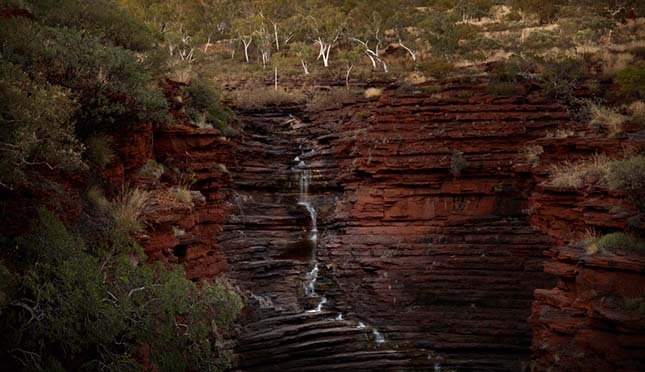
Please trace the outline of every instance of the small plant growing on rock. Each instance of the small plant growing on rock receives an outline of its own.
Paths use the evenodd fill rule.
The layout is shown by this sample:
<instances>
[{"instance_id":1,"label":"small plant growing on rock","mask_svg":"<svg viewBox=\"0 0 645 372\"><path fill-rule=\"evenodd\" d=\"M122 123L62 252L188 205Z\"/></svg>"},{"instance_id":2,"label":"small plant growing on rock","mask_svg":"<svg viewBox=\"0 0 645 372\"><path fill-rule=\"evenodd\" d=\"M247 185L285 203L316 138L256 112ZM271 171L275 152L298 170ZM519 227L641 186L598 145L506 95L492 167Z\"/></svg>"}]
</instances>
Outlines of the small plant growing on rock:
<instances>
[{"instance_id":1,"label":"small plant growing on rock","mask_svg":"<svg viewBox=\"0 0 645 372\"><path fill-rule=\"evenodd\" d=\"M567 162L552 165L550 169L551 177L547 184L557 187L571 187L578 188L583 186L585 179L594 177L598 180L606 180L608 174L611 161L605 154L596 154L590 158L573 163Z\"/></svg>"},{"instance_id":2,"label":"small plant growing on rock","mask_svg":"<svg viewBox=\"0 0 645 372\"><path fill-rule=\"evenodd\" d=\"M616 232L605 235L595 243L600 251L606 253L615 253L619 252L634 253L643 253L645 250L645 240L624 232Z\"/></svg>"},{"instance_id":3,"label":"small plant growing on rock","mask_svg":"<svg viewBox=\"0 0 645 372\"><path fill-rule=\"evenodd\" d=\"M593 129L597 130L601 130L607 133L608 136L612 137L621 132L623 123L627 120L626 116L620 114L611 108L596 104L591 104L590 107L591 119L590 124Z\"/></svg>"},{"instance_id":4,"label":"small plant growing on rock","mask_svg":"<svg viewBox=\"0 0 645 372\"><path fill-rule=\"evenodd\" d=\"M109 209L110 203L106 197L102 189L97 186L90 186L85 193L85 199L95 207L99 209L104 210Z\"/></svg>"},{"instance_id":5,"label":"small plant growing on rock","mask_svg":"<svg viewBox=\"0 0 645 372\"><path fill-rule=\"evenodd\" d=\"M627 108L631 116L631 120L637 123L641 124L641 126L645 126L645 101L636 101L631 103Z\"/></svg>"},{"instance_id":6,"label":"small plant growing on rock","mask_svg":"<svg viewBox=\"0 0 645 372\"><path fill-rule=\"evenodd\" d=\"M139 175L152 178L155 180L159 180L160 177L165 173L165 169L163 165L158 163L154 159L150 159L143 165L139 171Z\"/></svg>"},{"instance_id":7,"label":"small plant growing on rock","mask_svg":"<svg viewBox=\"0 0 645 372\"><path fill-rule=\"evenodd\" d=\"M114 159L115 155L111 147L112 143L112 139L105 135L98 135L89 138L87 141L85 154L90 163L100 168L104 168L106 166Z\"/></svg>"},{"instance_id":8,"label":"small plant growing on rock","mask_svg":"<svg viewBox=\"0 0 645 372\"><path fill-rule=\"evenodd\" d=\"M622 160L618 160L611 162L609 169L608 180L608 184L610 188L627 191L628 195L631 200L639 210L645 211L645 156L641 155Z\"/></svg>"},{"instance_id":9,"label":"small plant growing on rock","mask_svg":"<svg viewBox=\"0 0 645 372\"><path fill-rule=\"evenodd\" d=\"M462 151L454 150L451 156L450 163L450 174L456 177L460 176L463 170L469 166L469 162L465 158Z\"/></svg>"},{"instance_id":10,"label":"small plant growing on rock","mask_svg":"<svg viewBox=\"0 0 645 372\"><path fill-rule=\"evenodd\" d=\"M558 129L554 131L547 131L545 135L546 138L562 139L570 137L576 134L575 133L574 131L570 129Z\"/></svg>"},{"instance_id":11,"label":"small plant growing on rock","mask_svg":"<svg viewBox=\"0 0 645 372\"><path fill-rule=\"evenodd\" d=\"M133 232L142 230L145 222L145 213L150 204L150 192L142 189L124 187L112 203L112 213L118 229L127 232Z\"/></svg>"},{"instance_id":12,"label":"small plant growing on rock","mask_svg":"<svg viewBox=\"0 0 645 372\"><path fill-rule=\"evenodd\" d=\"M540 155L544 153L543 147L539 145L533 145L525 148L520 152L522 156L526 162L534 166L539 165L540 161Z\"/></svg>"},{"instance_id":13,"label":"small plant growing on rock","mask_svg":"<svg viewBox=\"0 0 645 372\"><path fill-rule=\"evenodd\" d=\"M175 199L180 202L183 203L191 203L192 201L192 196L190 190L187 189L182 187L177 187L175 191Z\"/></svg>"}]
</instances>

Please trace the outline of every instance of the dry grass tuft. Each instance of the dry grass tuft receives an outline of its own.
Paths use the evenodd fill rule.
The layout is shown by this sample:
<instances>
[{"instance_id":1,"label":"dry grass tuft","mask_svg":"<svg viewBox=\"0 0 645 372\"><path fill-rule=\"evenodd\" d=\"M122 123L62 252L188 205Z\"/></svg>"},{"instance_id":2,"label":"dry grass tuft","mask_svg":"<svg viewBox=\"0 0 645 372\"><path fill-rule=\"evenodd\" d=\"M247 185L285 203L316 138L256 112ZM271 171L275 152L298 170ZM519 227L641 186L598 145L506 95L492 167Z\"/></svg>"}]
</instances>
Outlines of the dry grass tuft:
<instances>
[{"instance_id":1,"label":"dry grass tuft","mask_svg":"<svg viewBox=\"0 0 645 372\"><path fill-rule=\"evenodd\" d=\"M631 103L627 108L632 117L644 117L645 115L645 101L634 101L636 102Z\"/></svg>"},{"instance_id":2,"label":"dry grass tuft","mask_svg":"<svg viewBox=\"0 0 645 372\"><path fill-rule=\"evenodd\" d=\"M189 189L182 187L177 187L175 191L175 200L176 200L182 203L191 203L192 201L192 195Z\"/></svg>"},{"instance_id":3,"label":"dry grass tuft","mask_svg":"<svg viewBox=\"0 0 645 372\"><path fill-rule=\"evenodd\" d=\"M145 222L145 213L150 205L150 192L142 189L124 187L121 192L112 203L112 213L116 223L117 228L127 232L133 232L142 230Z\"/></svg>"},{"instance_id":4,"label":"dry grass tuft","mask_svg":"<svg viewBox=\"0 0 645 372\"><path fill-rule=\"evenodd\" d=\"M560 187L570 187L579 188L583 186L585 179L591 176L596 176L601 180L606 181L610 171L611 160L604 154L596 154L590 158L573 163L567 162L552 165L550 169L551 177L547 184L551 186Z\"/></svg>"},{"instance_id":5,"label":"dry grass tuft","mask_svg":"<svg viewBox=\"0 0 645 372\"><path fill-rule=\"evenodd\" d=\"M593 129L606 131L608 136L611 138L622 131L622 124L628 119L611 108L595 104L591 104L590 107L591 119L590 124Z\"/></svg>"},{"instance_id":6,"label":"dry grass tuft","mask_svg":"<svg viewBox=\"0 0 645 372\"><path fill-rule=\"evenodd\" d=\"M379 88L372 88L374 87L366 89L364 94L366 98L372 98L381 96L383 92L383 89Z\"/></svg>"},{"instance_id":7,"label":"dry grass tuft","mask_svg":"<svg viewBox=\"0 0 645 372\"><path fill-rule=\"evenodd\" d=\"M574 131L570 129L558 129L554 131L547 131L546 135L544 136L547 138L562 139L570 137L576 134L575 133Z\"/></svg>"},{"instance_id":8,"label":"dry grass tuft","mask_svg":"<svg viewBox=\"0 0 645 372\"><path fill-rule=\"evenodd\" d=\"M89 202L95 207L102 210L106 210L109 208L110 204L109 200L105 196L104 192L100 187L96 186L90 186L85 193L85 199Z\"/></svg>"},{"instance_id":9,"label":"dry grass tuft","mask_svg":"<svg viewBox=\"0 0 645 372\"><path fill-rule=\"evenodd\" d=\"M539 145L533 145L525 148L521 150L521 155L525 160L526 162L531 164L535 166L539 165L540 161L540 155L544 153L543 147Z\"/></svg>"}]
</instances>

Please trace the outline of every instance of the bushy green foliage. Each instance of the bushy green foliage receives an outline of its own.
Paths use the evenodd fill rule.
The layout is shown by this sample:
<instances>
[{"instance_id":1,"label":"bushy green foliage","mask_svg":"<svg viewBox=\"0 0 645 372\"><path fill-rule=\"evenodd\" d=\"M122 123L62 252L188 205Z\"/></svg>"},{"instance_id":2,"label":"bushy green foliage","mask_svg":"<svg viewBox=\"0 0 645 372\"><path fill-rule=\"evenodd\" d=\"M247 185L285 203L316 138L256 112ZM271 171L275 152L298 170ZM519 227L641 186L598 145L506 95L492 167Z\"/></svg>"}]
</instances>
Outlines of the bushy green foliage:
<instances>
[{"instance_id":1,"label":"bushy green foliage","mask_svg":"<svg viewBox=\"0 0 645 372\"><path fill-rule=\"evenodd\" d=\"M645 211L645 156L641 155L622 160L617 160L610 163L608 181L609 187L627 191L630 198L639 209Z\"/></svg>"},{"instance_id":2,"label":"bushy green foliage","mask_svg":"<svg viewBox=\"0 0 645 372\"><path fill-rule=\"evenodd\" d=\"M535 30L529 34L526 40L523 45L524 49L533 51L551 48L556 47L560 38L559 32L555 30Z\"/></svg>"},{"instance_id":3,"label":"bushy green foliage","mask_svg":"<svg viewBox=\"0 0 645 372\"><path fill-rule=\"evenodd\" d=\"M603 236L595 243L599 250L603 252L610 253L624 252L633 253L643 253L645 249L645 240L629 234L621 232L615 232Z\"/></svg>"},{"instance_id":4,"label":"bushy green foliage","mask_svg":"<svg viewBox=\"0 0 645 372\"><path fill-rule=\"evenodd\" d=\"M0 315L0 326L3 332L2 345L4 363L16 367L23 365L26 370L141 370L131 356L144 347L150 350L150 361L162 371L181 371L185 370L220 371L227 367L228 359L223 353L216 356L217 326L226 326L234 319L242 306L241 299L222 282L198 285L186 279L181 267L166 267L161 264L149 265L139 263L143 257L121 252L115 247L102 251L89 251L81 238L71 233L49 212L41 211L39 219L31 234L16 240L13 258L20 270L12 274L18 278L8 303Z\"/></svg>"},{"instance_id":5,"label":"bushy green foliage","mask_svg":"<svg viewBox=\"0 0 645 372\"><path fill-rule=\"evenodd\" d=\"M184 90L183 94L185 97L186 111L188 115L194 122L198 122L202 121L207 123L214 124L218 127L227 127L228 122L232 116L232 112L221 104L221 99L220 92L216 89L212 83L200 78L194 78Z\"/></svg>"},{"instance_id":6,"label":"bushy green foliage","mask_svg":"<svg viewBox=\"0 0 645 372\"><path fill-rule=\"evenodd\" d=\"M639 61L619 71L618 72L615 79L617 83L621 85L620 91L625 95L632 98L645 98L645 61Z\"/></svg>"},{"instance_id":7,"label":"bushy green foliage","mask_svg":"<svg viewBox=\"0 0 645 372\"><path fill-rule=\"evenodd\" d=\"M85 166L80 158L84 147L74 138L72 118L78 107L69 90L43 81L30 79L22 69L11 63L0 60L0 182L7 188L27 182L25 171L29 166L40 165L71 170Z\"/></svg>"},{"instance_id":8,"label":"bushy green foliage","mask_svg":"<svg viewBox=\"0 0 645 372\"><path fill-rule=\"evenodd\" d=\"M580 58L566 57L555 57L547 59L542 62L543 66L543 71L541 75L541 82L547 96L557 99L563 99L567 100L572 98L576 89L580 88L581 84L589 75L587 66Z\"/></svg>"},{"instance_id":9,"label":"bushy green foliage","mask_svg":"<svg viewBox=\"0 0 645 372\"><path fill-rule=\"evenodd\" d=\"M25 4L39 21L47 25L55 27L66 27L90 33L99 37L106 42L129 49L139 51L147 51L154 47L155 41L152 33L141 23L137 21L129 14L120 8L113 0L26 0Z\"/></svg>"},{"instance_id":10,"label":"bushy green foliage","mask_svg":"<svg viewBox=\"0 0 645 372\"><path fill-rule=\"evenodd\" d=\"M101 38L83 31L66 28L45 26L27 19L9 19L0 22L0 35L1 51L3 58L23 68L33 79L42 78L51 84L65 87L80 105L75 116L77 133L89 134L101 129L109 129L116 124L131 123L135 121L151 120L157 122L165 121L167 105L162 93L150 87L150 77L146 72L133 51L103 43Z\"/></svg>"},{"instance_id":11,"label":"bushy green foliage","mask_svg":"<svg viewBox=\"0 0 645 372\"><path fill-rule=\"evenodd\" d=\"M96 135L89 138L86 142L86 157L91 164L102 169L111 162L115 155L111 147L112 143L111 138L105 135Z\"/></svg>"}]
</instances>

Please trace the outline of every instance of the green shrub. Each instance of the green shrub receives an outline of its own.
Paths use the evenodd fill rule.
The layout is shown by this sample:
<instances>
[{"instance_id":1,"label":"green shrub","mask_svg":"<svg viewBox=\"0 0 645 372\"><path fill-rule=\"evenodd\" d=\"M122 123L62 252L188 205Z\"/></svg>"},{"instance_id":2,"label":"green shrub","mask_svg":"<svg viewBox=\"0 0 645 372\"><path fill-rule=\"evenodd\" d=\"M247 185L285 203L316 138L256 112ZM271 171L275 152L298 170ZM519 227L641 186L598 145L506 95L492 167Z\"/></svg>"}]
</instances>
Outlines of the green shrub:
<instances>
[{"instance_id":1,"label":"green shrub","mask_svg":"<svg viewBox=\"0 0 645 372\"><path fill-rule=\"evenodd\" d=\"M138 173L142 176L147 177L153 178L155 180L159 180L165 172L165 168L163 164L158 163L153 159L149 159L141 168Z\"/></svg>"},{"instance_id":2,"label":"green shrub","mask_svg":"<svg viewBox=\"0 0 645 372\"><path fill-rule=\"evenodd\" d=\"M639 238L629 234L621 232L616 232L605 235L596 242L596 245L600 251L607 253L627 252L630 253L643 253L645 250L645 240Z\"/></svg>"},{"instance_id":3,"label":"green shrub","mask_svg":"<svg viewBox=\"0 0 645 372\"><path fill-rule=\"evenodd\" d=\"M129 49L140 51L147 51L155 45L155 37L144 24L136 20L129 14L110 0L95 0L91 1L77 0L29 0L30 9L39 21L50 26L59 27L67 27L97 35L107 42Z\"/></svg>"},{"instance_id":4,"label":"green shrub","mask_svg":"<svg viewBox=\"0 0 645 372\"><path fill-rule=\"evenodd\" d=\"M239 130L233 127L229 124L228 123L220 122L221 123L217 123L216 128L220 130L224 136L231 138L237 137L239 134Z\"/></svg>"},{"instance_id":5,"label":"green shrub","mask_svg":"<svg viewBox=\"0 0 645 372\"><path fill-rule=\"evenodd\" d=\"M556 47L560 38L559 32L555 30L535 30L529 34L524 43L523 46L527 50L532 51L546 49Z\"/></svg>"},{"instance_id":6,"label":"green shrub","mask_svg":"<svg viewBox=\"0 0 645 372\"><path fill-rule=\"evenodd\" d=\"M115 155L111 147L112 143L112 138L105 135L97 135L89 138L86 142L86 157L90 163L100 168L103 168L109 164L113 159Z\"/></svg>"},{"instance_id":7,"label":"green shrub","mask_svg":"<svg viewBox=\"0 0 645 372\"><path fill-rule=\"evenodd\" d=\"M456 177L460 176L463 170L465 170L469 166L469 162L465 158L462 151L453 151L450 160L450 174Z\"/></svg>"},{"instance_id":8,"label":"green shrub","mask_svg":"<svg viewBox=\"0 0 645 372\"><path fill-rule=\"evenodd\" d=\"M547 96L556 99L570 100L574 95L575 90L581 87L581 83L586 80L589 74L587 64L582 59L564 56L547 59L543 61L544 70L541 77L543 87Z\"/></svg>"},{"instance_id":9,"label":"green shrub","mask_svg":"<svg viewBox=\"0 0 645 372\"><path fill-rule=\"evenodd\" d=\"M639 61L617 72L615 80L620 86L620 92L628 97L639 98L645 98L645 61Z\"/></svg>"},{"instance_id":10,"label":"green shrub","mask_svg":"<svg viewBox=\"0 0 645 372\"><path fill-rule=\"evenodd\" d=\"M78 107L70 91L38 80L33 80L17 66L0 60L0 135L2 139L0 147L0 182L6 187L12 187L26 182L25 169L38 165L73 170L85 167L81 157L83 146L74 136L74 127L71 121Z\"/></svg>"},{"instance_id":11,"label":"green shrub","mask_svg":"<svg viewBox=\"0 0 645 372\"><path fill-rule=\"evenodd\" d=\"M68 88L80 105L75 117L77 133L85 135L111 129L114 125L149 120L159 123L167 120L167 103L161 92L150 87L150 78L136 54L132 51L102 43L101 38L88 33L71 29L44 26L26 19L14 19L0 21L0 45L3 58L20 66L34 78L45 78L49 83Z\"/></svg>"},{"instance_id":12,"label":"green shrub","mask_svg":"<svg viewBox=\"0 0 645 372\"><path fill-rule=\"evenodd\" d=\"M213 327L225 327L235 319L242 306L241 298L224 282L196 284L185 278L183 267L141 264L142 256L137 260L115 248L102 252L90 252L82 239L69 232L57 218L47 211L40 211L39 220L29 235L19 238L12 245L16 247L13 259L18 267L12 276L16 278L8 292L12 306L0 308L0 330L4 336L0 339L4 367L8 363L15 370L41 370L54 371L77 370L138 370L142 368L132 357L145 346L149 351L149 361L161 371L223 371L230 366L230 356L218 346L221 342L218 335L212 331Z\"/></svg>"},{"instance_id":13,"label":"green shrub","mask_svg":"<svg viewBox=\"0 0 645 372\"><path fill-rule=\"evenodd\" d=\"M618 160L611 162L609 169L608 180L609 187L627 191L629 197L638 209L645 212L645 156L642 155L623 160Z\"/></svg>"},{"instance_id":14,"label":"green shrub","mask_svg":"<svg viewBox=\"0 0 645 372\"><path fill-rule=\"evenodd\" d=\"M194 78L184 90L183 94L186 107L187 115L195 122L201 121L219 126L225 126L232 116L232 112L221 104L221 95L211 82L200 78Z\"/></svg>"}]
</instances>

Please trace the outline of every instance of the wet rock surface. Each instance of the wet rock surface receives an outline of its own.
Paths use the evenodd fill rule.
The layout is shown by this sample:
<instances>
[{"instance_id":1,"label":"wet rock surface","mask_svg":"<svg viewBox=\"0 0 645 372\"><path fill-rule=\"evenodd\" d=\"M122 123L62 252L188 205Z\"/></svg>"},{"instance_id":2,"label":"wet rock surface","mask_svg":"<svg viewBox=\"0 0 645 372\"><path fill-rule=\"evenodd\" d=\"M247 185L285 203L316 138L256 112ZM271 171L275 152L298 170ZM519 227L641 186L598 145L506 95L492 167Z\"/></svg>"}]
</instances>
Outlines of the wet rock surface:
<instances>
[{"instance_id":1,"label":"wet rock surface","mask_svg":"<svg viewBox=\"0 0 645 372\"><path fill-rule=\"evenodd\" d=\"M519 370L528 357L532 334L528 321L534 288L549 288L552 282L543 272L544 251L551 246L551 238L529 226L526 215L527 195L516 188L512 164L526 141L537 139L569 118L565 109L539 98L489 96L485 89L453 83L434 93L388 90L378 99L360 98L330 110L303 111L293 108L237 113L246 130L236 142L235 163L230 169L233 182L230 192L233 204L223 231L217 238L228 260L228 275L279 315L251 316L239 338L240 368L252 370L262 364L261 348L274 368L327 368L353 371L363 357L377 358L366 370L434 370L435 364L465 370ZM324 329L345 339L369 336L333 322L309 332L307 314L320 300L305 296L306 275L312 268L306 239L311 223L306 210L298 205L298 174L296 156L311 173L310 200L317 213L319 235L316 258L320 268L316 292L327 299L320 314L329 311L377 329L387 341L366 343L359 353L344 353L348 345L323 342L325 353L319 355L315 349L298 355L298 343L272 348L292 326L284 317L297 319L297 337L326 338ZM332 365L333 355L347 359L348 366ZM387 363L405 353L407 362Z\"/></svg>"}]
</instances>

